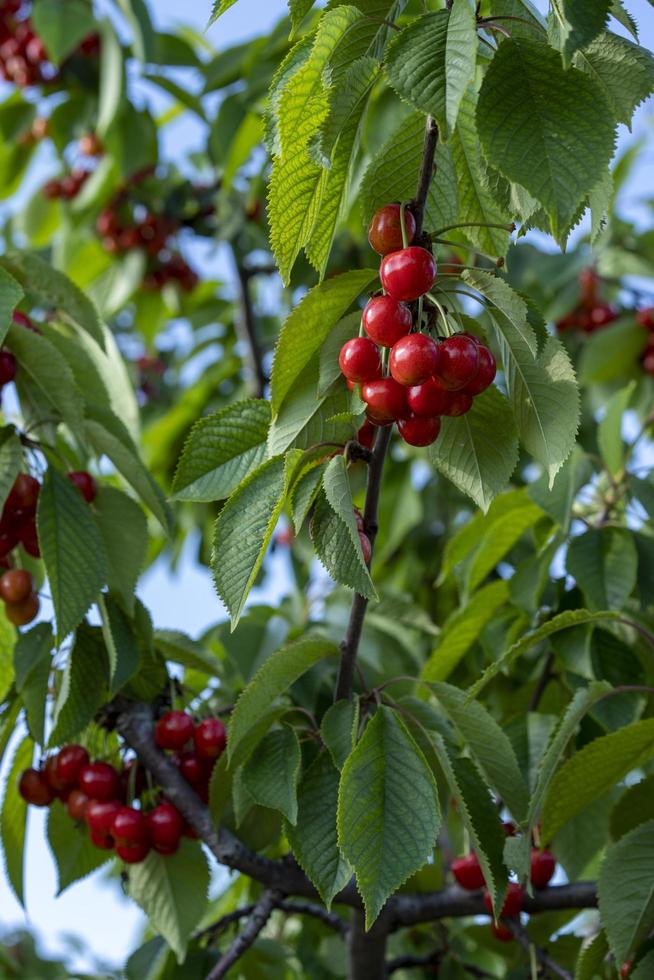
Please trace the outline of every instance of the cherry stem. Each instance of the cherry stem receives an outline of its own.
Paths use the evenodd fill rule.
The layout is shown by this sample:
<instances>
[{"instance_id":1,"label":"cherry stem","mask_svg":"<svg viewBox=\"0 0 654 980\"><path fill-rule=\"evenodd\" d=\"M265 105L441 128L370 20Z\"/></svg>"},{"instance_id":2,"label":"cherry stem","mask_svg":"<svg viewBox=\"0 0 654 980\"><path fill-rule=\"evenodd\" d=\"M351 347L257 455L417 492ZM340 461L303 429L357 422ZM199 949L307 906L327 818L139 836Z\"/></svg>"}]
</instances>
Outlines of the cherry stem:
<instances>
[{"instance_id":1,"label":"cherry stem","mask_svg":"<svg viewBox=\"0 0 654 980\"><path fill-rule=\"evenodd\" d=\"M402 202L400 206L400 221L402 238L403 246L405 249L409 246L409 242L406 227L406 203Z\"/></svg>"}]
</instances>

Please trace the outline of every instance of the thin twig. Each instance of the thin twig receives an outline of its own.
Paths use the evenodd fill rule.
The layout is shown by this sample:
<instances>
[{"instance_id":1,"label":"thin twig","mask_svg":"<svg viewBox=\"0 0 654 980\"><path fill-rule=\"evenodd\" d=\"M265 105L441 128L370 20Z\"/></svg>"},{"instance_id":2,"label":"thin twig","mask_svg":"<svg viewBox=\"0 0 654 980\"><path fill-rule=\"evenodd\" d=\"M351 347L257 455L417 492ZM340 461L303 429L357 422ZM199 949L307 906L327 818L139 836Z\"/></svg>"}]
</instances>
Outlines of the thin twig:
<instances>
[{"instance_id":1,"label":"thin twig","mask_svg":"<svg viewBox=\"0 0 654 980\"><path fill-rule=\"evenodd\" d=\"M232 249L234 262L239 284L241 313L235 324L237 332L246 349L246 355L252 377L252 393L254 397L263 398L268 381L263 365L263 353L258 334L255 315L250 290L250 283L251 273L244 267L236 249Z\"/></svg>"},{"instance_id":2,"label":"thin twig","mask_svg":"<svg viewBox=\"0 0 654 980\"><path fill-rule=\"evenodd\" d=\"M519 944L529 953L530 949L533 949L538 963L548 972L563 980L573 980L573 976L548 955L545 950L540 947L533 942L517 920L502 920L510 928Z\"/></svg>"},{"instance_id":3,"label":"thin twig","mask_svg":"<svg viewBox=\"0 0 654 980\"><path fill-rule=\"evenodd\" d=\"M230 947L221 957L207 976L206 980L219 980L226 975L227 971L240 959L255 941L265 926L280 897L276 891L266 890L262 894L251 913L243 930L236 938Z\"/></svg>"},{"instance_id":4,"label":"thin twig","mask_svg":"<svg viewBox=\"0 0 654 980\"><path fill-rule=\"evenodd\" d=\"M528 704L528 712L536 712L546 688L553 676L552 668L554 663L554 654L550 653L547 658L541 674Z\"/></svg>"},{"instance_id":5,"label":"thin twig","mask_svg":"<svg viewBox=\"0 0 654 980\"><path fill-rule=\"evenodd\" d=\"M281 898L276 903L275 908L290 915L306 915L320 920L327 926L343 936L347 935L348 925L340 916L315 903L303 900L289 900ZM256 907L253 903L241 907L225 914L214 923L197 933L194 937L195 942L206 939L211 943L231 925L251 915Z\"/></svg>"}]
</instances>

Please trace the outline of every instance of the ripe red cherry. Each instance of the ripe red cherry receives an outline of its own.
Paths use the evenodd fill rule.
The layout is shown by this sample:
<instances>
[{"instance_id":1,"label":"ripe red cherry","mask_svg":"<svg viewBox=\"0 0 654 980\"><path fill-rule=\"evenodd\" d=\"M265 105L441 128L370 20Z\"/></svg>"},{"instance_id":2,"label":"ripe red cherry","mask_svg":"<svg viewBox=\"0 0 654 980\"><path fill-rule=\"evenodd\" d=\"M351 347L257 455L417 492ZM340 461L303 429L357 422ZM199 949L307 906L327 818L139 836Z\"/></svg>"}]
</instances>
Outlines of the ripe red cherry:
<instances>
[{"instance_id":1,"label":"ripe red cherry","mask_svg":"<svg viewBox=\"0 0 654 980\"><path fill-rule=\"evenodd\" d=\"M436 263L430 251L418 246L412 246L389 254L383 258L380 268L380 279L385 292L398 301L409 301L414 300L428 291L432 286L436 277Z\"/></svg>"},{"instance_id":2,"label":"ripe red cherry","mask_svg":"<svg viewBox=\"0 0 654 980\"><path fill-rule=\"evenodd\" d=\"M502 825L504 830L505 836L512 837L516 835L516 826L510 821L503 821Z\"/></svg>"},{"instance_id":3,"label":"ripe red cherry","mask_svg":"<svg viewBox=\"0 0 654 980\"><path fill-rule=\"evenodd\" d=\"M85 819L90 832L91 840L96 847L109 850L113 848L114 842L111 832L114 817L122 808L121 801L114 799L103 801L90 799L86 807Z\"/></svg>"},{"instance_id":4,"label":"ripe red cherry","mask_svg":"<svg viewBox=\"0 0 654 980\"><path fill-rule=\"evenodd\" d=\"M56 781L60 789L77 786L82 767L89 765L89 756L87 750L80 745L72 744L63 747L57 755L54 770Z\"/></svg>"},{"instance_id":5,"label":"ripe red cherry","mask_svg":"<svg viewBox=\"0 0 654 980\"><path fill-rule=\"evenodd\" d=\"M66 808L69 815L74 821L79 822L85 819L86 809L90 799L81 790L73 789L69 795L66 804Z\"/></svg>"},{"instance_id":6,"label":"ripe red cherry","mask_svg":"<svg viewBox=\"0 0 654 980\"><path fill-rule=\"evenodd\" d=\"M31 518L20 530L20 540L27 554L35 558L39 558L41 556L35 519Z\"/></svg>"},{"instance_id":7,"label":"ripe red cherry","mask_svg":"<svg viewBox=\"0 0 654 980\"><path fill-rule=\"evenodd\" d=\"M508 942L514 939L514 935L511 929L501 922L496 924L491 922L490 930L495 939L501 942Z\"/></svg>"},{"instance_id":8,"label":"ripe red cherry","mask_svg":"<svg viewBox=\"0 0 654 980\"><path fill-rule=\"evenodd\" d=\"M194 724L192 719L185 711L168 711L157 721L155 732L155 740L158 748L176 750L181 749L194 735Z\"/></svg>"},{"instance_id":9,"label":"ripe red cherry","mask_svg":"<svg viewBox=\"0 0 654 980\"><path fill-rule=\"evenodd\" d=\"M458 417L468 412L473 404L473 396L464 391L449 391L450 398L447 409L443 414L449 417Z\"/></svg>"},{"instance_id":10,"label":"ripe red cherry","mask_svg":"<svg viewBox=\"0 0 654 980\"><path fill-rule=\"evenodd\" d=\"M372 557L372 546L369 538L363 531L358 531L358 536L365 564L369 564Z\"/></svg>"},{"instance_id":11,"label":"ripe red cherry","mask_svg":"<svg viewBox=\"0 0 654 980\"><path fill-rule=\"evenodd\" d=\"M131 845L147 843L149 839L148 821L142 812L132 807L122 806L114 815L111 826L111 834L116 844L125 845Z\"/></svg>"},{"instance_id":12,"label":"ripe red cherry","mask_svg":"<svg viewBox=\"0 0 654 980\"><path fill-rule=\"evenodd\" d=\"M79 774L79 787L91 800L104 802L109 801L116 801L120 794L120 780L116 769L111 765L105 762L95 762L82 767Z\"/></svg>"},{"instance_id":13,"label":"ripe red cherry","mask_svg":"<svg viewBox=\"0 0 654 980\"><path fill-rule=\"evenodd\" d=\"M615 321L618 315L611 305L607 303L596 303L589 311L590 331L603 327Z\"/></svg>"},{"instance_id":14,"label":"ripe red cherry","mask_svg":"<svg viewBox=\"0 0 654 980\"><path fill-rule=\"evenodd\" d=\"M157 852L164 855L169 855L175 853L179 846L180 839L184 830L184 820L176 807L169 803L161 803L147 815L148 828L152 845Z\"/></svg>"},{"instance_id":15,"label":"ripe red cherry","mask_svg":"<svg viewBox=\"0 0 654 980\"><path fill-rule=\"evenodd\" d=\"M373 445L376 431L376 427L370 421L366 420L357 432L357 441L366 448L371 449Z\"/></svg>"},{"instance_id":16,"label":"ripe red cherry","mask_svg":"<svg viewBox=\"0 0 654 980\"><path fill-rule=\"evenodd\" d=\"M97 485L95 480L87 471L74 471L67 474L69 480L80 492L86 501L90 503L94 500L97 494Z\"/></svg>"},{"instance_id":17,"label":"ripe red cherry","mask_svg":"<svg viewBox=\"0 0 654 980\"><path fill-rule=\"evenodd\" d=\"M20 473L16 478L6 501L5 506L5 511L19 511L27 513L34 513L37 505L40 488L39 482L33 477L27 474Z\"/></svg>"},{"instance_id":18,"label":"ripe red cherry","mask_svg":"<svg viewBox=\"0 0 654 980\"><path fill-rule=\"evenodd\" d=\"M428 379L422 384L410 387L407 392L407 399L408 407L414 415L429 418L444 414L448 414L448 410L452 400L452 393L443 388L434 377Z\"/></svg>"},{"instance_id":19,"label":"ripe red cherry","mask_svg":"<svg viewBox=\"0 0 654 980\"><path fill-rule=\"evenodd\" d=\"M369 338L380 346L391 347L410 331L412 324L412 317L411 312L406 304L398 301L387 295L382 295L371 298L364 309L362 317L363 326Z\"/></svg>"},{"instance_id":20,"label":"ripe red cherry","mask_svg":"<svg viewBox=\"0 0 654 980\"><path fill-rule=\"evenodd\" d=\"M464 857L455 859L452 863L451 868L457 882L464 888L471 891L476 891L484 887L485 883L481 867L476 854L471 853Z\"/></svg>"},{"instance_id":21,"label":"ripe red cherry","mask_svg":"<svg viewBox=\"0 0 654 980\"><path fill-rule=\"evenodd\" d=\"M439 359L439 348L432 338L424 334L418 333L408 335L400 339L392 348L389 361L390 372L393 378L401 384L408 386L413 386L422 384L436 372Z\"/></svg>"},{"instance_id":22,"label":"ripe red cherry","mask_svg":"<svg viewBox=\"0 0 654 980\"><path fill-rule=\"evenodd\" d=\"M29 804L39 807L49 806L55 798L55 793L49 783L46 775L43 771L32 768L28 768L21 774L18 785L18 790L21 797Z\"/></svg>"},{"instance_id":23,"label":"ripe red cherry","mask_svg":"<svg viewBox=\"0 0 654 980\"><path fill-rule=\"evenodd\" d=\"M371 421L377 424L389 424L407 414L406 388L391 377L387 377L374 380L363 384L361 390L362 398L368 406L367 413Z\"/></svg>"},{"instance_id":24,"label":"ripe red cherry","mask_svg":"<svg viewBox=\"0 0 654 980\"><path fill-rule=\"evenodd\" d=\"M377 346L368 338L361 337L351 339L344 344L339 355L339 367L347 380L357 383L365 382L380 377L382 370L381 358Z\"/></svg>"},{"instance_id":25,"label":"ripe red cherry","mask_svg":"<svg viewBox=\"0 0 654 980\"><path fill-rule=\"evenodd\" d=\"M401 436L407 444L418 447L423 447L432 444L437 438L439 434L441 426L440 418L437 417L431 418L410 415L407 417L398 421L398 429Z\"/></svg>"},{"instance_id":26,"label":"ripe red cherry","mask_svg":"<svg viewBox=\"0 0 654 980\"><path fill-rule=\"evenodd\" d=\"M556 866L556 861L552 853L546 850L541 852L534 849L531 853L531 870L530 874L531 880L536 888L544 888L548 885L554 874Z\"/></svg>"},{"instance_id":27,"label":"ripe red cherry","mask_svg":"<svg viewBox=\"0 0 654 980\"><path fill-rule=\"evenodd\" d=\"M208 797L208 791L210 776L210 772L207 765L195 752L187 751L178 754L176 761L182 775L185 779L195 790L198 795L202 798Z\"/></svg>"},{"instance_id":28,"label":"ripe red cherry","mask_svg":"<svg viewBox=\"0 0 654 980\"><path fill-rule=\"evenodd\" d=\"M497 369L495 359L491 351L484 344L478 344L477 346L479 361L479 365L475 378L462 390L467 394L475 396L480 394L489 387L495 378Z\"/></svg>"},{"instance_id":29,"label":"ripe red cherry","mask_svg":"<svg viewBox=\"0 0 654 980\"><path fill-rule=\"evenodd\" d=\"M13 354L8 351L0 351L0 385L4 385L13 381L16 375L17 367L17 363Z\"/></svg>"},{"instance_id":30,"label":"ripe red cherry","mask_svg":"<svg viewBox=\"0 0 654 980\"><path fill-rule=\"evenodd\" d=\"M594 305L597 294L599 283L599 278L596 272L591 268L585 268L579 274L578 279L580 290L582 306L590 307Z\"/></svg>"},{"instance_id":31,"label":"ripe red cherry","mask_svg":"<svg viewBox=\"0 0 654 980\"><path fill-rule=\"evenodd\" d=\"M40 606L40 601L38 595L32 592L28 597L18 603L5 606L5 613L8 619L14 626L19 627L27 625L35 619L38 614Z\"/></svg>"},{"instance_id":32,"label":"ripe red cherry","mask_svg":"<svg viewBox=\"0 0 654 980\"><path fill-rule=\"evenodd\" d=\"M0 575L0 597L6 603L14 605L23 601L32 593L32 577L28 571L21 569L11 569Z\"/></svg>"},{"instance_id":33,"label":"ripe red cherry","mask_svg":"<svg viewBox=\"0 0 654 980\"><path fill-rule=\"evenodd\" d=\"M469 337L463 334L457 334L446 339L440 344L438 368L436 373L437 379L443 387L449 390L456 390L464 388L472 383L478 373L480 361L478 344Z\"/></svg>"},{"instance_id":34,"label":"ripe red cherry","mask_svg":"<svg viewBox=\"0 0 654 980\"><path fill-rule=\"evenodd\" d=\"M226 746L226 731L224 723L218 718L207 718L200 722L195 730L194 741L196 754L202 760L216 760L222 753Z\"/></svg>"},{"instance_id":35,"label":"ripe red cherry","mask_svg":"<svg viewBox=\"0 0 654 980\"><path fill-rule=\"evenodd\" d=\"M500 917L510 918L518 916L522 908L523 896L523 891L520 885L511 882L508 886L503 905L500 911ZM493 914L491 898L489 892L485 890L483 898L485 906L489 914Z\"/></svg>"},{"instance_id":36,"label":"ripe red cherry","mask_svg":"<svg viewBox=\"0 0 654 980\"><path fill-rule=\"evenodd\" d=\"M558 332L564 332L573 329L578 325L577 315L574 311L573 313L568 314L556 321L556 328Z\"/></svg>"},{"instance_id":37,"label":"ripe red cherry","mask_svg":"<svg viewBox=\"0 0 654 980\"><path fill-rule=\"evenodd\" d=\"M654 331L654 307L650 307L638 310L636 314L637 322L644 328L651 331Z\"/></svg>"},{"instance_id":38,"label":"ripe red cherry","mask_svg":"<svg viewBox=\"0 0 654 980\"><path fill-rule=\"evenodd\" d=\"M403 248L403 242L401 220L401 206L398 202L381 207L373 217L370 223L368 231L368 239L371 246L378 254L384 256L389 253ZM406 206L404 210L405 228L408 242L413 241L416 229L415 217Z\"/></svg>"},{"instance_id":39,"label":"ripe red cherry","mask_svg":"<svg viewBox=\"0 0 654 980\"><path fill-rule=\"evenodd\" d=\"M125 864L137 864L143 862L150 851L150 843L147 841L136 844L116 844L115 849L117 855Z\"/></svg>"}]
</instances>

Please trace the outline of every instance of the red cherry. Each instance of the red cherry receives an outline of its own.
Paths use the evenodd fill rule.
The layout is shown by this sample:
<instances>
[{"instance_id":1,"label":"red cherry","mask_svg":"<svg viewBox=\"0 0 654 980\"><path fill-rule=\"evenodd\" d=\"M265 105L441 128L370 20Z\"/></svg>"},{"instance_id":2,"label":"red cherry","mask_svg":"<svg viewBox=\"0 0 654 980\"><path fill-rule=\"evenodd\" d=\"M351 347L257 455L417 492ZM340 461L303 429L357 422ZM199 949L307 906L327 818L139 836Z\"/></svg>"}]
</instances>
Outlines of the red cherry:
<instances>
[{"instance_id":1,"label":"red cherry","mask_svg":"<svg viewBox=\"0 0 654 980\"><path fill-rule=\"evenodd\" d=\"M358 535L362 553L366 566L370 563L372 556L372 546L369 538L363 531L359 531Z\"/></svg>"},{"instance_id":2,"label":"red cherry","mask_svg":"<svg viewBox=\"0 0 654 980\"><path fill-rule=\"evenodd\" d=\"M185 711L168 711L157 721L155 732L155 740L158 747L162 749L179 750L194 736L194 724L192 719Z\"/></svg>"},{"instance_id":3,"label":"red cherry","mask_svg":"<svg viewBox=\"0 0 654 980\"><path fill-rule=\"evenodd\" d=\"M439 434L441 426L440 418L437 417L431 418L409 415L408 417L400 420L397 422L399 432L402 438L407 444L418 447L423 447L432 444L437 438Z\"/></svg>"},{"instance_id":4,"label":"red cherry","mask_svg":"<svg viewBox=\"0 0 654 980\"><path fill-rule=\"evenodd\" d=\"M36 525L36 522L33 517L20 531L20 540L25 550L31 557L40 558L41 556Z\"/></svg>"},{"instance_id":5,"label":"red cherry","mask_svg":"<svg viewBox=\"0 0 654 980\"><path fill-rule=\"evenodd\" d=\"M97 494L97 484L93 477L86 471L74 471L67 474L69 480L80 492L86 501L90 503L94 500Z\"/></svg>"},{"instance_id":6,"label":"red cherry","mask_svg":"<svg viewBox=\"0 0 654 980\"><path fill-rule=\"evenodd\" d=\"M389 253L403 248L403 244L401 220L401 204L393 203L380 208L373 217L370 223L368 231L368 239L371 246L378 254L384 256ZM414 239L416 228L415 217L406 206L404 212L406 235L409 243Z\"/></svg>"},{"instance_id":7,"label":"red cherry","mask_svg":"<svg viewBox=\"0 0 654 980\"><path fill-rule=\"evenodd\" d=\"M43 771L32 768L28 768L21 774L18 785L18 790L21 797L29 804L39 807L49 806L55 798L55 794L49 783L46 775Z\"/></svg>"},{"instance_id":8,"label":"red cherry","mask_svg":"<svg viewBox=\"0 0 654 980\"><path fill-rule=\"evenodd\" d=\"M125 864L137 864L143 862L150 851L150 845L148 841L136 844L116 844L115 849L117 855Z\"/></svg>"},{"instance_id":9,"label":"red cherry","mask_svg":"<svg viewBox=\"0 0 654 980\"><path fill-rule=\"evenodd\" d=\"M446 410L443 414L449 417L458 417L468 412L472 406L473 402L473 396L464 391L451 391L449 403Z\"/></svg>"},{"instance_id":10,"label":"red cherry","mask_svg":"<svg viewBox=\"0 0 654 980\"><path fill-rule=\"evenodd\" d=\"M641 309L636 312L636 318L638 323L644 328L651 331L654 331L654 307L649 307L647 308Z\"/></svg>"},{"instance_id":11,"label":"red cherry","mask_svg":"<svg viewBox=\"0 0 654 980\"><path fill-rule=\"evenodd\" d=\"M436 373L437 379L443 387L449 390L456 390L464 388L472 383L479 369L480 359L478 345L469 337L463 334L457 334L446 339L440 345L438 369Z\"/></svg>"},{"instance_id":12,"label":"red cherry","mask_svg":"<svg viewBox=\"0 0 654 980\"><path fill-rule=\"evenodd\" d=\"M477 344L477 348L479 360L479 365L477 373L473 380L464 387L464 392L470 395L478 395L488 388L495 378L497 369L495 359L491 351L484 344Z\"/></svg>"},{"instance_id":13,"label":"red cherry","mask_svg":"<svg viewBox=\"0 0 654 980\"><path fill-rule=\"evenodd\" d=\"M35 619L38 614L40 607L40 601L37 593L31 593L22 601L5 607L5 613L8 619L14 626L19 627L27 625Z\"/></svg>"},{"instance_id":14,"label":"red cherry","mask_svg":"<svg viewBox=\"0 0 654 980\"><path fill-rule=\"evenodd\" d=\"M531 880L536 888L544 888L548 885L554 874L556 866L556 860L552 853L546 850L541 852L534 849L531 853L531 870L530 874Z\"/></svg>"},{"instance_id":15,"label":"red cherry","mask_svg":"<svg viewBox=\"0 0 654 980\"><path fill-rule=\"evenodd\" d=\"M122 806L114 815L111 826L111 834L116 844L125 845L133 845L147 843L149 839L148 821L142 812L132 807Z\"/></svg>"},{"instance_id":16,"label":"red cherry","mask_svg":"<svg viewBox=\"0 0 654 980\"><path fill-rule=\"evenodd\" d=\"M589 307L593 306L595 302L600 281L596 272L591 268L585 268L579 274L578 279L580 290L582 305Z\"/></svg>"},{"instance_id":17,"label":"red cherry","mask_svg":"<svg viewBox=\"0 0 654 980\"><path fill-rule=\"evenodd\" d=\"M513 882L509 883L503 905L500 911L500 917L510 918L518 916L522 908L523 896L523 890L520 885ZM489 914L493 914L491 897L487 889L485 890L483 898L485 906Z\"/></svg>"},{"instance_id":18,"label":"red cherry","mask_svg":"<svg viewBox=\"0 0 654 980\"><path fill-rule=\"evenodd\" d=\"M361 392L362 398L368 407L367 413L371 421L378 424L389 424L407 414L406 388L391 377L386 377L367 382L362 385Z\"/></svg>"},{"instance_id":19,"label":"red cherry","mask_svg":"<svg viewBox=\"0 0 654 980\"><path fill-rule=\"evenodd\" d=\"M0 523L0 555L4 560L13 549L19 541L19 532L6 516Z\"/></svg>"},{"instance_id":20,"label":"red cherry","mask_svg":"<svg viewBox=\"0 0 654 980\"><path fill-rule=\"evenodd\" d=\"M619 971L619 975L621 980L625 980L630 974L633 963L633 958L630 958L622 964Z\"/></svg>"},{"instance_id":21,"label":"red cherry","mask_svg":"<svg viewBox=\"0 0 654 980\"><path fill-rule=\"evenodd\" d=\"M8 351L0 351L0 385L4 385L13 381L16 375L17 367L17 363L13 354Z\"/></svg>"},{"instance_id":22,"label":"red cherry","mask_svg":"<svg viewBox=\"0 0 654 980\"><path fill-rule=\"evenodd\" d=\"M493 922L490 926L490 930L495 939L501 942L508 942L514 939L514 935L511 929L507 926L500 922L496 924Z\"/></svg>"},{"instance_id":23,"label":"red cherry","mask_svg":"<svg viewBox=\"0 0 654 980\"><path fill-rule=\"evenodd\" d=\"M5 603L14 605L22 602L30 596L32 592L32 577L30 573L22 569L12 569L3 573L0 577L0 597Z\"/></svg>"},{"instance_id":24,"label":"red cherry","mask_svg":"<svg viewBox=\"0 0 654 980\"><path fill-rule=\"evenodd\" d=\"M428 418L446 414L452 400L452 393L443 388L434 377L428 379L422 384L410 387L407 392L407 399L408 407L414 415Z\"/></svg>"},{"instance_id":25,"label":"red cherry","mask_svg":"<svg viewBox=\"0 0 654 980\"><path fill-rule=\"evenodd\" d=\"M357 432L357 441L366 448L371 449L373 445L376 431L376 427L370 421L366 420Z\"/></svg>"},{"instance_id":26,"label":"red cherry","mask_svg":"<svg viewBox=\"0 0 654 980\"><path fill-rule=\"evenodd\" d=\"M573 329L578 325L577 314L573 312L559 319L555 324L558 332L564 332Z\"/></svg>"},{"instance_id":27,"label":"red cherry","mask_svg":"<svg viewBox=\"0 0 654 980\"><path fill-rule=\"evenodd\" d=\"M111 832L114 817L122 808L121 802L116 799L102 801L95 799L90 799L86 806L85 819L90 832L91 839L95 846L101 849L109 850L113 848L114 842Z\"/></svg>"},{"instance_id":28,"label":"red cherry","mask_svg":"<svg viewBox=\"0 0 654 980\"><path fill-rule=\"evenodd\" d=\"M50 786L53 790L56 796L59 796L64 789L64 784L59 782L56 772L56 755L50 755L45 761L43 765L43 771Z\"/></svg>"},{"instance_id":29,"label":"red cherry","mask_svg":"<svg viewBox=\"0 0 654 980\"><path fill-rule=\"evenodd\" d=\"M403 337L407 335L412 325L412 317L411 312L407 305L394 299L390 296L380 295L370 299L363 311L362 320L365 331L369 338L380 346L391 347Z\"/></svg>"},{"instance_id":30,"label":"red cherry","mask_svg":"<svg viewBox=\"0 0 654 980\"><path fill-rule=\"evenodd\" d=\"M402 385L411 386L422 384L436 372L439 359L439 348L432 338L424 334L419 333L408 335L399 340L393 347L390 354L389 365L391 376Z\"/></svg>"},{"instance_id":31,"label":"red cherry","mask_svg":"<svg viewBox=\"0 0 654 980\"><path fill-rule=\"evenodd\" d=\"M73 789L69 795L66 804L66 808L69 815L74 821L79 822L85 819L86 809L90 799L81 790Z\"/></svg>"},{"instance_id":32,"label":"red cherry","mask_svg":"<svg viewBox=\"0 0 654 980\"><path fill-rule=\"evenodd\" d=\"M56 780L60 788L74 787L78 784L81 768L89 764L89 755L85 748L76 744L72 744L63 747L57 755L54 770Z\"/></svg>"},{"instance_id":33,"label":"red cherry","mask_svg":"<svg viewBox=\"0 0 654 980\"><path fill-rule=\"evenodd\" d=\"M654 349L646 353L643 357L641 362L645 372L651 375L654 375Z\"/></svg>"},{"instance_id":34,"label":"red cherry","mask_svg":"<svg viewBox=\"0 0 654 980\"><path fill-rule=\"evenodd\" d=\"M505 836L512 837L516 835L516 826L512 822L508 821L503 821L502 825L504 830Z\"/></svg>"},{"instance_id":35,"label":"red cherry","mask_svg":"<svg viewBox=\"0 0 654 980\"><path fill-rule=\"evenodd\" d=\"M5 504L5 511L20 511L26 514L33 514L36 510L40 489L40 484L35 478L27 474L20 473L16 478Z\"/></svg>"},{"instance_id":36,"label":"red cherry","mask_svg":"<svg viewBox=\"0 0 654 980\"><path fill-rule=\"evenodd\" d=\"M398 301L409 301L414 300L428 291L435 281L437 268L433 255L425 249L417 246L411 246L405 249L388 254L382 260L380 268L380 279L385 292Z\"/></svg>"},{"instance_id":37,"label":"red cherry","mask_svg":"<svg viewBox=\"0 0 654 980\"><path fill-rule=\"evenodd\" d=\"M591 330L598 329L611 323L617 319L618 315L611 305L607 303L598 303L589 310L589 315Z\"/></svg>"},{"instance_id":38,"label":"red cherry","mask_svg":"<svg viewBox=\"0 0 654 980\"><path fill-rule=\"evenodd\" d=\"M380 377L382 370L381 358L377 346L368 338L361 337L351 339L344 344L339 355L339 366L344 376L350 381L357 383L369 381Z\"/></svg>"},{"instance_id":39,"label":"red cherry","mask_svg":"<svg viewBox=\"0 0 654 980\"><path fill-rule=\"evenodd\" d=\"M116 801L120 793L120 780L116 769L111 765L105 762L95 762L82 767L79 774L79 787L91 800L104 802L109 801Z\"/></svg>"},{"instance_id":40,"label":"red cherry","mask_svg":"<svg viewBox=\"0 0 654 980\"><path fill-rule=\"evenodd\" d=\"M218 718L207 718L200 722L195 730L194 741L196 754L202 760L217 760L226 747L226 729L224 723Z\"/></svg>"},{"instance_id":41,"label":"red cherry","mask_svg":"<svg viewBox=\"0 0 654 980\"><path fill-rule=\"evenodd\" d=\"M485 883L481 867L476 854L471 853L464 857L455 859L452 863L451 868L456 881L464 888L471 891L476 891L484 887Z\"/></svg>"},{"instance_id":42,"label":"red cherry","mask_svg":"<svg viewBox=\"0 0 654 980\"><path fill-rule=\"evenodd\" d=\"M182 775L185 779L194 789L201 799L208 799L210 775L211 774L204 760L200 759L196 753L188 751L180 753L176 760Z\"/></svg>"},{"instance_id":43,"label":"red cherry","mask_svg":"<svg viewBox=\"0 0 654 980\"><path fill-rule=\"evenodd\" d=\"M158 852L165 855L173 854L178 849L180 839L184 830L184 819L176 808L171 803L161 803L147 815L147 819L149 832L153 848Z\"/></svg>"}]
</instances>

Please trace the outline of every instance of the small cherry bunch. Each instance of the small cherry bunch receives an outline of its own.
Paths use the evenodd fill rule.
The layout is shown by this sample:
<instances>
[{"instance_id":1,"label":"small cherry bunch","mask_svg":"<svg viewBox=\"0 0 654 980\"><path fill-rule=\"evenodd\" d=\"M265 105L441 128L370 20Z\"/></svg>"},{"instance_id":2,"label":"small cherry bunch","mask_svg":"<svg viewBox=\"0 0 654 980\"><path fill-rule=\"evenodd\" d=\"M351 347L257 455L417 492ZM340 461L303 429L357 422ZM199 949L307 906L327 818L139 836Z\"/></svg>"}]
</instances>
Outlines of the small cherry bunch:
<instances>
[{"instance_id":1,"label":"small cherry bunch","mask_svg":"<svg viewBox=\"0 0 654 980\"><path fill-rule=\"evenodd\" d=\"M359 385L368 421L375 426L397 424L400 435L411 446L425 446L434 442L439 434L442 416L460 416L470 409L474 397L486 389L495 378L496 366L492 353L476 336L461 333L436 340L419 329L413 333L414 315L409 304L417 300L420 304L435 282L437 269L432 252L412 243L416 230L415 218L409 209L398 204L383 206L373 217L368 232L370 244L382 257L379 273L384 293L371 297L363 311L362 324L365 335L346 341L339 354L339 366L350 388ZM390 352L387 369L385 363L388 348Z\"/></svg>"},{"instance_id":2,"label":"small cherry bunch","mask_svg":"<svg viewBox=\"0 0 654 980\"><path fill-rule=\"evenodd\" d=\"M88 179L92 171L79 167L74 167L69 173L60 178L54 178L46 182L43 186L42 193L49 200L61 199L66 200L72 200L77 196Z\"/></svg>"},{"instance_id":3,"label":"small cherry bunch","mask_svg":"<svg viewBox=\"0 0 654 980\"><path fill-rule=\"evenodd\" d=\"M600 299L601 279L592 267L581 270L578 278L580 295L579 303L571 312L557 321L556 325L558 332L565 332L574 329L578 329L585 333L592 333L614 322L618 318L618 313L611 304Z\"/></svg>"},{"instance_id":4,"label":"small cherry bunch","mask_svg":"<svg viewBox=\"0 0 654 980\"><path fill-rule=\"evenodd\" d=\"M202 720L196 725L190 715L183 711L168 711L158 720L155 730L155 740L158 748L172 752L172 759L185 779L204 803L208 802L210 781L215 763L222 754L226 746L226 729L224 723L218 718L209 717Z\"/></svg>"},{"instance_id":5,"label":"small cherry bunch","mask_svg":"<svg viewBox=\"0 0 654 980\"><path fill-rule=\"evenodd\" d=\"M56 76L56 70L49 61L43 41L35 33L27 12L28 8L21 0L3 0L0 4L0 75L3 79L20 87L25 87L52 81Z\"/></svg>"},{"instance_id":6,"label":"small cherry bunch","mask_svg":"<svg viewBox=\"0 0 654 980\"><path fill-rule=\"evenodd\" d=\"M654 307L648 307L638 310L636 315L637 321L641 327L648 331L647 344L640 357L641 364L645 372L654 376Z\"/></svg>"}]
</instances>

